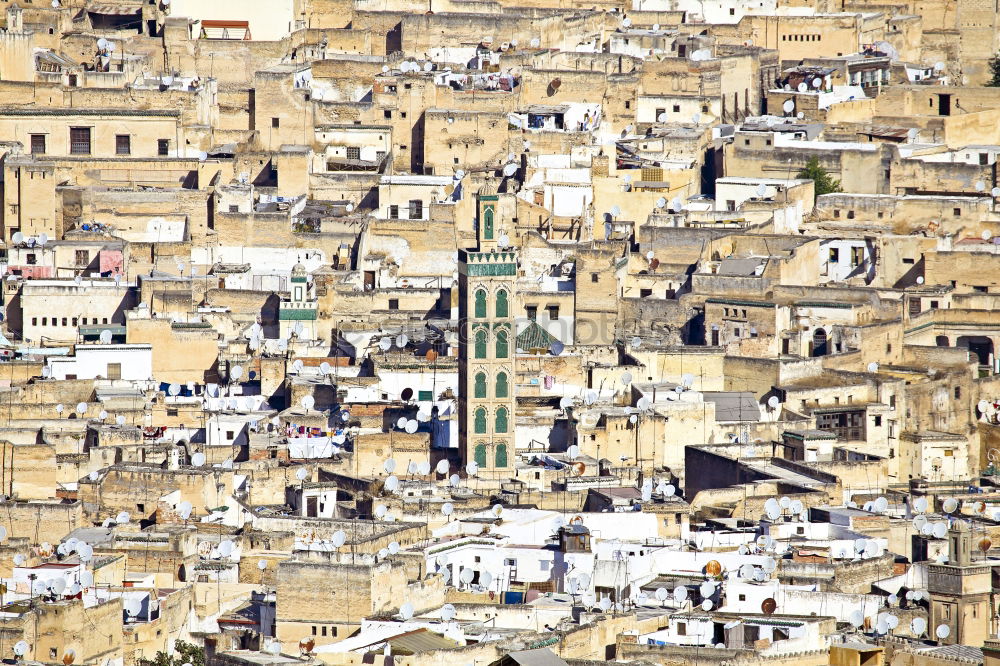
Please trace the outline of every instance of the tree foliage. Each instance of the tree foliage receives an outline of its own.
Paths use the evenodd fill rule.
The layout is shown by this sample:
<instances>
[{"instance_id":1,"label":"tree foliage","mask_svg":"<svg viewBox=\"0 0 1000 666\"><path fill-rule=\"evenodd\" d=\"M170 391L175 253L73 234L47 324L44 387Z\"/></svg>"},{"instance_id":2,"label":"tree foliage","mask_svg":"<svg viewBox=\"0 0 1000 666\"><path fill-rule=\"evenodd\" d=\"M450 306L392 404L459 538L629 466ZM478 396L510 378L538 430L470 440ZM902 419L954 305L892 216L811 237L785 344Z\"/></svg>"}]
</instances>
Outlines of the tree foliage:
<instances>
[{"instance_id":1,"label":"tree foliage","mask_svg":"<svg viewBox=\"0 0 1000 666\"><path fill-rule=\"evenodd\" d=\"M171 655L159 650L153 659L138 658L137 662L137 666L182 666L189 663L193 666L205 666L205 653L203 648L191 643L188 643L182 640L176 640L174 646L175 653Z\"/></svg>"},{"instance_id":2,"label":"tree foliage","mask_svg":"<svg viewBox=\"0 0 1000 666\"><path fill-rule=\"evenodd\" d=\"M841 182L831 177L829 173L820 165L818 158L812 156L806 164L804 168L797 173L797 178L802 179L809 179L814 181L814 193L816 197L825 194L841 192Z\"/></svg>"},{"instance_id":3,"label":"tree foliage","mask_svg":"<svg viewBox=\"0 0 1000 666\"><path fill-rule=\"evenodd\" d=\"M985 85L989 87L1000 87L1000 53L989 60L989 69L991 74L991 78Z\"/></svg>"}]
</instances>

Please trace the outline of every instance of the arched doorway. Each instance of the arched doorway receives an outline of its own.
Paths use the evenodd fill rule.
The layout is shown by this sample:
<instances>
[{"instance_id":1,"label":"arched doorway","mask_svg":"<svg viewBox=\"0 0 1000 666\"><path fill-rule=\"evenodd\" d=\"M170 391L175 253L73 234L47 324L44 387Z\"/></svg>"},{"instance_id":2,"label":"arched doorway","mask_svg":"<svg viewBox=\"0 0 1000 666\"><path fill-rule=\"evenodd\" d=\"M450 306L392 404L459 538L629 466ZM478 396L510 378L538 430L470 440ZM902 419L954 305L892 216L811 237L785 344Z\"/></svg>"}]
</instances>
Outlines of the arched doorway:
<instances>
[{"instance_id":1,"label":"arched doorway","mask_svg":"<svg viewBox=\"0 0 1000 666\"><path fill-rule=\"evenodd\" d=\"M823 356L828 354L828 339L826 331L822 328L817 328L813 334L810 356L815 357Z\"/></svg>"}]
</instances>

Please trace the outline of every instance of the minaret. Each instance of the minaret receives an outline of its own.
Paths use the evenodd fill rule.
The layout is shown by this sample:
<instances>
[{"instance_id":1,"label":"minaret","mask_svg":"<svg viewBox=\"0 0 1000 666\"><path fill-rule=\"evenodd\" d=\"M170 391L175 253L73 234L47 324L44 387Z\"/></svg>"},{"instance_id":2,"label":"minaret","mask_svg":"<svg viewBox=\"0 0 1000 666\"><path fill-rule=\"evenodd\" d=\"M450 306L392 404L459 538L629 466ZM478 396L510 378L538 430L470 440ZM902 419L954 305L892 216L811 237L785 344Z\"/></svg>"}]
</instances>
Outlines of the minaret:
<instances>
[{"instance_id":1,"label":"minaret","mask_svg":"<svg viewBox=\"0 0 1000 666\"><path fill-rule=\"evenodd\" d=\"M928 634L933 640L938 626L943 624L950 628L949 636L939 641L944 644L982 645L989 636L992 619L991 597L992 585L992 568L986 559L975 560L973 556L973 533L966 521L956 520L948 532L949 548L949 559L947 564L929 563L927 588L930 597Z\"/></svg>"},{"instance_id":2,"label":"minaret","mask_svg":"<svg viewBox=\"0 0 1000 666\"><path fill-rule=\"evenodd\" d=\"M314 286L309 284L307 271L304 265L297 263L292 269L290 279L290 296L288 300L282 300L279 304L279 336L287 340L293 334L300 339L316 339L317 335L316 325L318 312Z\"/></svg>"},{"instance_id":3,"label":"minaret","mask_svg":"<svg viewBox=\"0 0 1000 666\"><path fill-rule=\"evenodd\" d=\"M492 470L503 471L513 468L514 432L515 327L513 315L515 281L517 276L517 254L515 250L500 247L499 198L495 184L490 180L483 185L477 195L477 249L459 251L460 354L459 359L460 408L459 413L459 440L465 462L476 461L486 477Z\"/></svg>"}]
</instances>

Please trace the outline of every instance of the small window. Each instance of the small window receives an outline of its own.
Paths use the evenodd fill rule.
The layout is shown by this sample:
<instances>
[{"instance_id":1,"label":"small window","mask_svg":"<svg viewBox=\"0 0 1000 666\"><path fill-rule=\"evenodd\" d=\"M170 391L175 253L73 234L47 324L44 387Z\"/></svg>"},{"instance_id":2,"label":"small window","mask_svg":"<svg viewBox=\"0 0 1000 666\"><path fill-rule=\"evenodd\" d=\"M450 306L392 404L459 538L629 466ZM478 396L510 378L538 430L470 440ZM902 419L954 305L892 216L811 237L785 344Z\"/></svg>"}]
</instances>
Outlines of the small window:
<instances>
[{"instance_id":1,"label":"small window","mask_svg":"<svg viewBox=\"0 0 1000 666\"><path fill-rule=\"evenodd\" d=\"M271 120L271 127L274 128L279 128L280 126L280 119L277 117L272 117Z\"/></svg>"},{"instance_id":2,"label":"small window","mask_svg":"<svg viewBox=\"0 0 1000 666\"><path fill-rule=\"evenodd\" d=\"M54 659L53 660L57 658L58 652L57 648L53 648L55 647L49 649L49 653L50 659Z\"/></svg>"},{"instance_id":3,"label":"small window","mask_svg":"<svg viewBox=\"0 0 1000 666\"><path fill-rule=\"evenodd\" d=\"M91 152L91 128L87 127L72 127L70 130L70 153L78 155L89 155Z\"/></svg>"},{"instance_id":4,"label":"small window","mask_svg":"<svg viewBox=\"0 0 1000 666\"><path fill-rule=\"evenodd\" d=\"M674 113L679 113L680 111L680 105L678 104L674 104L672 108Z\"/></svg>"},{"instance_id":5,"label":"small window","mask_svg":"<svg viewBox=\"0 0 1000 666\"><path fill-rule=\"evenodd\" d=\"M626 110L631 108L631 104L630 100L626 100L624 104Z\"/></svg>"},{"instance_id":6,"label":"small window","mask_svg":"<svg viewBox=\"0 0 1000 666\"><path fill-rule=\"evenodd\" d=\"M116 135L116 155L131 155L131 139L130 135L124 134Z\"/></svg>"},{"instance_id":7,"label":"small window","mask_svg":"<svg viewBox=\"0 0 1000 666\"><path fill-rule=\"evenodd\" d=\"M599 274L597 273L591 273L591 282L596 284L599 280Z\"/></svg>"},{"instance_id":8,"label":"small window","mask_svg":"<svg viewBox=\"0 0 1000 666\"><path fill-rule=\"evenodd\" d=\"M387 119L391 119L392 117L392 111L388 109L387 109L383 111L384 118Z\"/></svg>"},{"instance_id":9,"label":"small window","mask_svg":"<svg viewBox=\"0 0 1000 666\"><path fill-rule=\"evenodd\" d=\"M529 305L525 307L527 317L529 321L536 321L537 317L537 305Z\"/></svg>"},{"instance_id":10,"label":"small window","mask_svg":"<svg viewBox=\"0 0 1000 666\"><path fill-rule=\"evenodd\" d=\"M686 635L686 622L678 622L677 627L677 635L682 636Z\"/></svg>"},{"instance_id":11,"label":"small window","mask_svg":"<svg viewBox=\"0 0 1000 666\"><path fill-rule=\"evenodd\" d=\"M167 415L169 416L173 416L175 417L179 415L179 410L176 408L168 408L167 411Z\"/></svg>"},{"instance_id":12,"label":"small window","mask_svg":"<svg viewBox=\"0 0 1000 666\"><path fill-rule=\"evenodd\" d=\"M311 628L312 630L312 635L315 636L317 635L317 628L314 624Z\"/></svg>"},{"instance_id":13,"label":"small window","mask_svg":"<svg viewBox=\"0 0 1000 666\"><path fill-rule=\"evenodd\" d=\"M399 298L391 298L388 302L388 308L391 310L399 310Z\"/></svg>"},{"instance_id":14,"label":"small window","mask_svg":"<svg viewBox=\"0 0 1000 666\"><path fill-rule=\"evenodd\" d=\"M961 215L961 208L955 207L957 208L953 208L953 216L958 217L962 216Z\"/></svg>"},{"instance_id":15,"label":"small window","mask_svg":"<svg viewBox=\"0 0 1000 666\"><path fill-rule=\"evenodd\" d=\"M38 322L37 317L33 317L31 320L32 326L37 326Z\"/></svg>"},{"instance_id":16,"label":"small window","mask_svg":"<svg viewBox=\"0 0 1000 666\"><path fill-rule=\"evenodd\" d=\"M961 397L961 388L956 386L954 389L954 398L956 399L960 399Z\"/></svg>"},{"instance_id":17,"label":"small window","mask_svg":"<svg viewBox=\"0 0 1000 666\"><path fill-rule=\"evenodd\" d=\"M327 636L327 628L328 627L324 626L321 628L321 632L322 636Z\"/></svg>"},{"instance_id":18,"label":"small window","mask_svg":"<svg viewBox=\"0 0 1000 666\"><path fill-rule=\"evenodd\" d=\"M234 431L230 430L226 431L226 439L230 441L234 439L235 435Z\"/></svg>"},{"instance_id":19,"label":"small window","mask_svg":"<svg viewBox=\"0 0 1000 666\"><path fill-rule=\"evenodd\" d=\"M874 426L879 427L882 425L882 418L879 414L874 417Z\"/></svg>"},{"instance_id":20,"label":"small window","mask_svg":"<svg viewBox=\"0 0 1000 666\"><path fill-rule=\"evenodd\" d=\"M46 136L43 134L32 134L30 137L31 154L39 155L46 153Z\"/></svg>"},{"instance_id":21,"label":"small window","mask_svg":"<svg viewBox=\"0 0 1000 666\"><path fill-rule=\"evenodd\" d=\"M905 264L911 265L915 263L915 259L911 257L905 257L902 259L902 263Z\"/></svg>"},{"instance_id":22,"label":"small window","mask_svg":"<svg viewBox=\"0 0 1000 666\"><path fill-rule=\"evenodd\" d=\"M548 313L549 320L558 320L559 316L559 305L550 305L545 307Z\"/></svg>"},{"instance_id":23,"label":"small window","mask_svg":"<svg viewBox=\"0 0 1000 666\"><path fill-rule=\"evenodd\" d=\"M28 253L26 257L26 261L28 265L35 265L37 262L37 258L36 254L32 253Z\"/></svg>"},{"instance_id":24,"label":"small window","mask_svg":"<svg viewBox=\"0 0 1000 666\"><path fill-rule=\"evenodd\" d=\"M399 219L399 205L389 205L389 219Z\"/></svg>"},{"instance_id":25,"label":"small window","mask_svg":"<svg viewBox=\"0 0 1000 666\"><path fill-rule=\"evenodd\" d=\"M360 147L355 147L351 146L346 148L346 155L348 159L355 160L361 160L361 152Z\"/></svg>"},{"instance_id":26,"label":"small window","mask_svg":"<svg viewBox=\"0 0 1000 666\"><path fill-rule=\"evenodd\" d=\"M158 156L169 156L169 140L165 139L159 139L157 143L158 145Z\"/></svg>"}]
</instances>

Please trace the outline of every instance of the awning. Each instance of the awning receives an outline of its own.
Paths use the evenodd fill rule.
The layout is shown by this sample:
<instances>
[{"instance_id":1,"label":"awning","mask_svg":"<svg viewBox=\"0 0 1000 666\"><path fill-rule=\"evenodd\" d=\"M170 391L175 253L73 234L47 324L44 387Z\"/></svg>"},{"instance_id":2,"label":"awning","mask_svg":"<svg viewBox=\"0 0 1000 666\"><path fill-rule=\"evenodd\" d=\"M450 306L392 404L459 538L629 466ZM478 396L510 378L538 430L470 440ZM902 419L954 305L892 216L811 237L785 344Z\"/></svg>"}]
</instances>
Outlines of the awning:
<instances>
[{"instance_id":1,"label":"awning","mask_svg":"<svg viewBox=\"0 0 1000 666\"><path fill-rule=\"evenodd\" d=\"M141 13L141 7L136 5L132 6L126 5L116 5L98 4L87 8L87 12L92 13L106 15L132 15Z\"/></svg>"}]
</instances>

